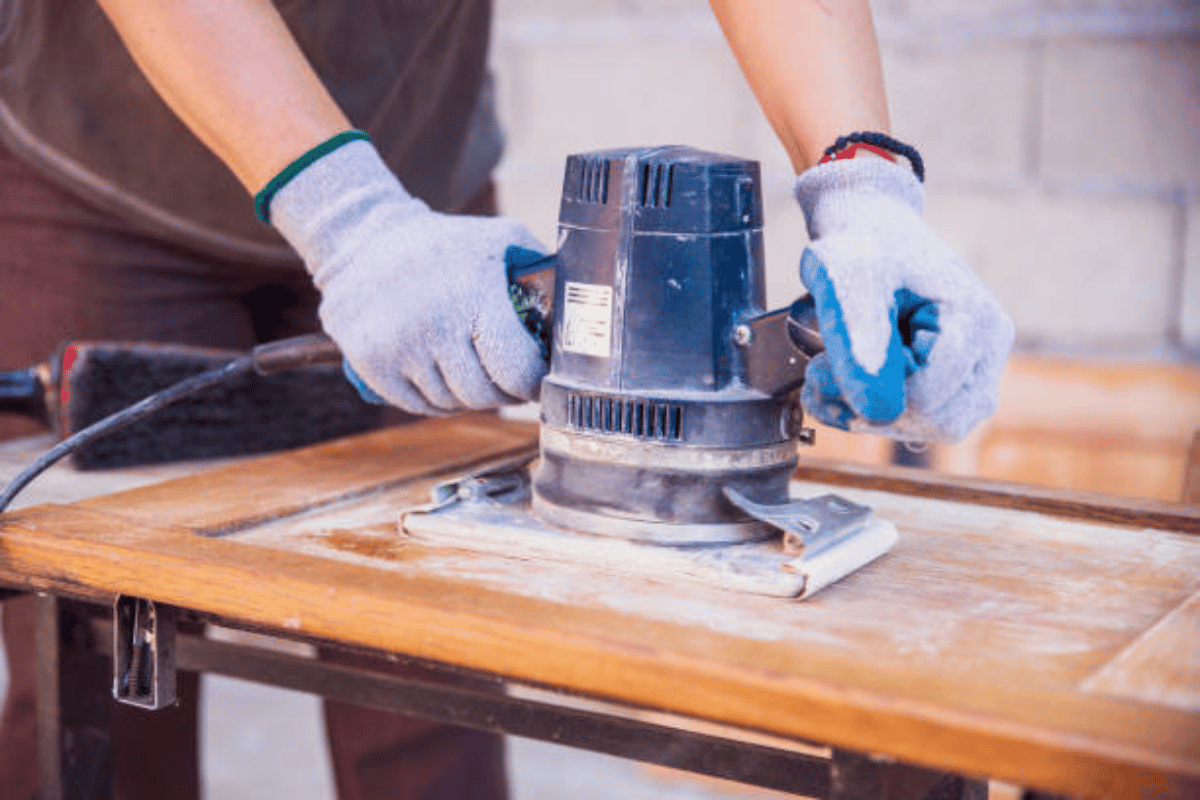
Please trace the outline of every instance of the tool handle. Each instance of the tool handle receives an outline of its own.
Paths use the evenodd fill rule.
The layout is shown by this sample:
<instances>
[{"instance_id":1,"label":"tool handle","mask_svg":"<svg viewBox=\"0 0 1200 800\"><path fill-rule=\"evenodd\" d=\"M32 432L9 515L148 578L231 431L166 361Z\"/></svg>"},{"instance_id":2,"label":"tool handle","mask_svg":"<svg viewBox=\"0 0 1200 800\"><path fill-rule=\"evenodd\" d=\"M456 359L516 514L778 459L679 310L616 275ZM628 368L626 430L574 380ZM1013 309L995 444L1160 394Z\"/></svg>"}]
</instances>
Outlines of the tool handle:
<instances>
[{"instance_id":1,"label":"tool handle","mask_svg":"<svg viewBox=\"0 0 1200 800\"><path fill-rule=\"evenodd\" d=\"M49 422L49 414L46 401L46 388L42 380L37 366L29 369L0 372L0 413L15 414L35 419L42 422Z\"/></svg>"},{"instance_id":2,"label":"tool handle","mask_svg":"<svg viewBox=\"0 0 1200 800\"><path fill-rule=\"evenodd\" d=\"M735 328L735 341L742 350L744 373L749 386L772 396L779 396L795 390L802 384L808 363L824 350L815 310L815 303L810 295L803 295L790 306L764 313L743 322Z\"/></svg>"},{"instance_id":3,"label":"tool handle","mask_svg":"<svg viewBox=\"0 0 1200 800\"><path fill-rule=\"evenodd\" d=\"M312 366L339 363L343 358L337 346L326 333L315 333L274 341L255 347L250 354L255 372L261 375L269 375L277 372Z\"/></svg>"},{"instance_id":4,"label":"tool handle","mask_svg":"<svg viewBox=\"0 0 1200 800\"><path fill-rule=\"evenodd\" d=\"M517 314L526 328L539 343L545 360L550 361L554 286L557 255L553 254L530 260L534 252L511 246L505 255L510 292L510 299Z\"/></svg>"},{"instance_id":5,"label":"tool handle","mask_svg":"<svg viewBox=\"0 0 1200 800\"><path fill-rule=\"evenodd\" d=\"M788 309L787 326L789 337L794 346L806 355L810 361L825 350L820 331L815 308L815 302L811 295L805 294L796 300Z\"/></svg>"}]
</instances>

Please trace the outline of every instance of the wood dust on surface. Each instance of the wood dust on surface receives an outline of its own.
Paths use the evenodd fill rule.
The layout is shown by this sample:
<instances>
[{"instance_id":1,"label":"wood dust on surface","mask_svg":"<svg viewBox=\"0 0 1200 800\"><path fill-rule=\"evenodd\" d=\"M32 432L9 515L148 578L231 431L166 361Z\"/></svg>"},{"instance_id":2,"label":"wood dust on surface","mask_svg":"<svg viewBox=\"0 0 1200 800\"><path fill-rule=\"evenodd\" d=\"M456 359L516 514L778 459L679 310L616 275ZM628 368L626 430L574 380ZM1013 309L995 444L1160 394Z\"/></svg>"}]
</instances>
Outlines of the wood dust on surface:
<instances>
[{"instance_id":1,"label":"wood dust on surface","mask_svg":"<svg viewBox=\"0 0 1200 800\"><path fill-rule=\"evenodd\" d=\"M407 543L396 531L399 510L425 501L425 489L413 487L259 527L235 537L239 542L349 561L381 570L492 589L552 604L585 609L605 609L639 618L775 644L803 659L805 652L901 665L906 669L964 676L975 682L1020 680L1034 686L1059 689L1078 686L1184 600L1200 590L1200 542L1193 537L1077 522L1033 513L814 484L796 484L794 494L807 497L833 491L870 506L900 529L901 539L892 552L804 602L721 591L671 579L639 579L527 558L517 551L507 557Z\"/></svg>"}]
</instances>

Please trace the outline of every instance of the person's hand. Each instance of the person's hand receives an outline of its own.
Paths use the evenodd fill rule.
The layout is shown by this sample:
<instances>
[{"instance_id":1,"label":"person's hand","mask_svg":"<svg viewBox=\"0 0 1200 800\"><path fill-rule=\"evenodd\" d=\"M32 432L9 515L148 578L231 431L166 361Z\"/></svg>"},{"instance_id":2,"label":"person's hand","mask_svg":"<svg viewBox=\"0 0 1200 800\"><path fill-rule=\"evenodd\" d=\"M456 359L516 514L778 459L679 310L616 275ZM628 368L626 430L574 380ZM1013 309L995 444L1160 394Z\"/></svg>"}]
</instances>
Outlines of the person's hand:
<instances>
[{"instance_id":1,"label":"person's hand","mask_svg":"<svg viewBox=\"0 0 1200 800\"><path fill-rule=\"evenodd\" d=\"M871 432L913 442L958 441L995 410L999 380L1015 335L1012 321L986 286L923 220L924 191L910 169L881 158L858 158L832 161L807 170L796 181L796 195L804 213L812 242L801 261L801 279L813 296L825 351L808 365L801 400L806 411L827 425L847 430Z\"/></svg>"},{"instance_id":2,"label":"person's hand","mask_svg":"<svg viewBox=\"0 0 1200 800\"><path fill-rule=\"evenodd\" d=\"M410 196L367 141L347 143L306 167L274 194L270 202L270 219L302 257L322 295L319 313L323 327L339 346L354 373L381 398L414 414L439 415L466 409L482 409L535 398L547 368L538 343L523 326L511 303L503 258L510 245L546 250L525 227L510 219L446 215L431 211L422 201Z\"/></svg>"}]
</instances>

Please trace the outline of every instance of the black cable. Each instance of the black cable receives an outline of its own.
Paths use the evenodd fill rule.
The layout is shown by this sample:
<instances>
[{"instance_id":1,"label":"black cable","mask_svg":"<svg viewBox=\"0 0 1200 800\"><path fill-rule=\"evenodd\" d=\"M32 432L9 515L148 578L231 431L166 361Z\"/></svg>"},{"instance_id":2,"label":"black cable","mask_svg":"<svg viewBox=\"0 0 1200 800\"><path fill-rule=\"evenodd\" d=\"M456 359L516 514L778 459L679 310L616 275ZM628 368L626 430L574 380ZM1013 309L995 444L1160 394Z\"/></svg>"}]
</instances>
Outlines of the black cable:
<instances>
[{"instance_id":1,"label":"black cable","mask_svg":"<svg viewBox=\"0 0 1200 800\"><path fill-rule=\"evenodd\" d=\"M255 368L255 355L246 355L235 359L222 366L183 380L81 430L60 442L36 460L12 480L0 495L0 512L4 511L21 490L49 467L78 448L146 417L188 395L238 375L249 372Z\"/></svg>"}]
</instances>

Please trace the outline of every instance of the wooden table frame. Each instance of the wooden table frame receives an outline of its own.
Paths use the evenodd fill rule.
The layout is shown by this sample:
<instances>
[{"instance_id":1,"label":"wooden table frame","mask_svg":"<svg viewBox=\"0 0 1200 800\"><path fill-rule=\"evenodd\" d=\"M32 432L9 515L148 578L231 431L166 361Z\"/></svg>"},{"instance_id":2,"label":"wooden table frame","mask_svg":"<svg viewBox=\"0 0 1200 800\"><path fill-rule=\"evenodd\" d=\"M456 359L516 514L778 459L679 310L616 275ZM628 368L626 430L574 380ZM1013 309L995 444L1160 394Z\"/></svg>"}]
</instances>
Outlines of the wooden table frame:
<instances>
[{"instance_id":1,"label":"wooden table frame","mask_svg":"<svg viewBox=\"0 0 1200 800\"><path fill-rule=\"evenodd\" d=\"M985 776L988 753L1006 747L1021 755L998 776L1049 790L1106 796L1187 796L1200 790L1200 715L1156 708L1154 722L1185 737L1172 752L1114 751L1110 745L1095 747L1066 733L1028 731L1013 723L958 719L934 712L936 699L917 691L897 705L869 687L847 691L820 677L820 658L805 682L780 686L772 675L738 674L738 684L756 683L752 706L723 693L726 667L698 663L698 655L724 643L701 633L681 652L645 653L621 644L603 655L604 683L584 667L598 652L585 635L571 636L571 623L594 624L588 616L562 610L568 619L543 629L465 614L453 603L441 608L419 600L428 592L448 592L445 582L410 577L383 585L376 573L356 564L323 563L321 579L314 578L311 556L277 551L251 566L226 538L234 532L405 487L528 451L532 429L517 423L460 419L359 437L65 506L45 506L14 512L0 520L0 582L17 590L41 592L38 648L43 651L44 742L61 744L65 727L94 727L98 687L72 684L71 659L105 657L105 627L81 611L75 600L108 607L117 594L135 594L197 612L198 618L290 638L449 665L451 674L470 674L498 687L502 681L555 688L617 704L599 712L444 685L425 685L206 640L181 639L178 664L418 714L557 741L569 720L589 748L798 792L839 797L868 796L895 758ZM1200 508L1039 490L983 481L950 480L904 469L862 470L831 464L807 464L798 477L819 483L959 501L982 507L1034 509L1043 514L1186 533L1200 532ZM43 769L65 797L86 796L102 756L49 757ZM948 757L906 741L944 741L970 727L973 746ZM645 707L724 726L717 733L644 718ZM811 717L768 721L757 704L795 704L801 697ZM832 765L803 744L815 737L835 747ZM1106 728L1143 717L1116 704ZM526 614L528 603L520 598L491 596L507 610ZM311 601L329 586L337 586L336 610ZM271 590L254 585L255 571L270 568ZM280 619L278 596L291 602L300 613ZM913 767L909 775L926 775L925 791L940 773ZM999 686L988 702L1002 708L1009 691ZM855 748L881 754L881 761L852 756ZM870 705L874 730L856 718ZM1118 780L1095 777L1098 768L1114 770ZM690 685L689 693L669 696L670 686ZM486 703L505 712L487 722ZM154 578L165 573L176 578L167 586ZM1046 697L1061 708L1064 697ZM401 618L404 626L379 624ZM660 747L667 738L681 747Z\"/></svg>"}]
</instances>

